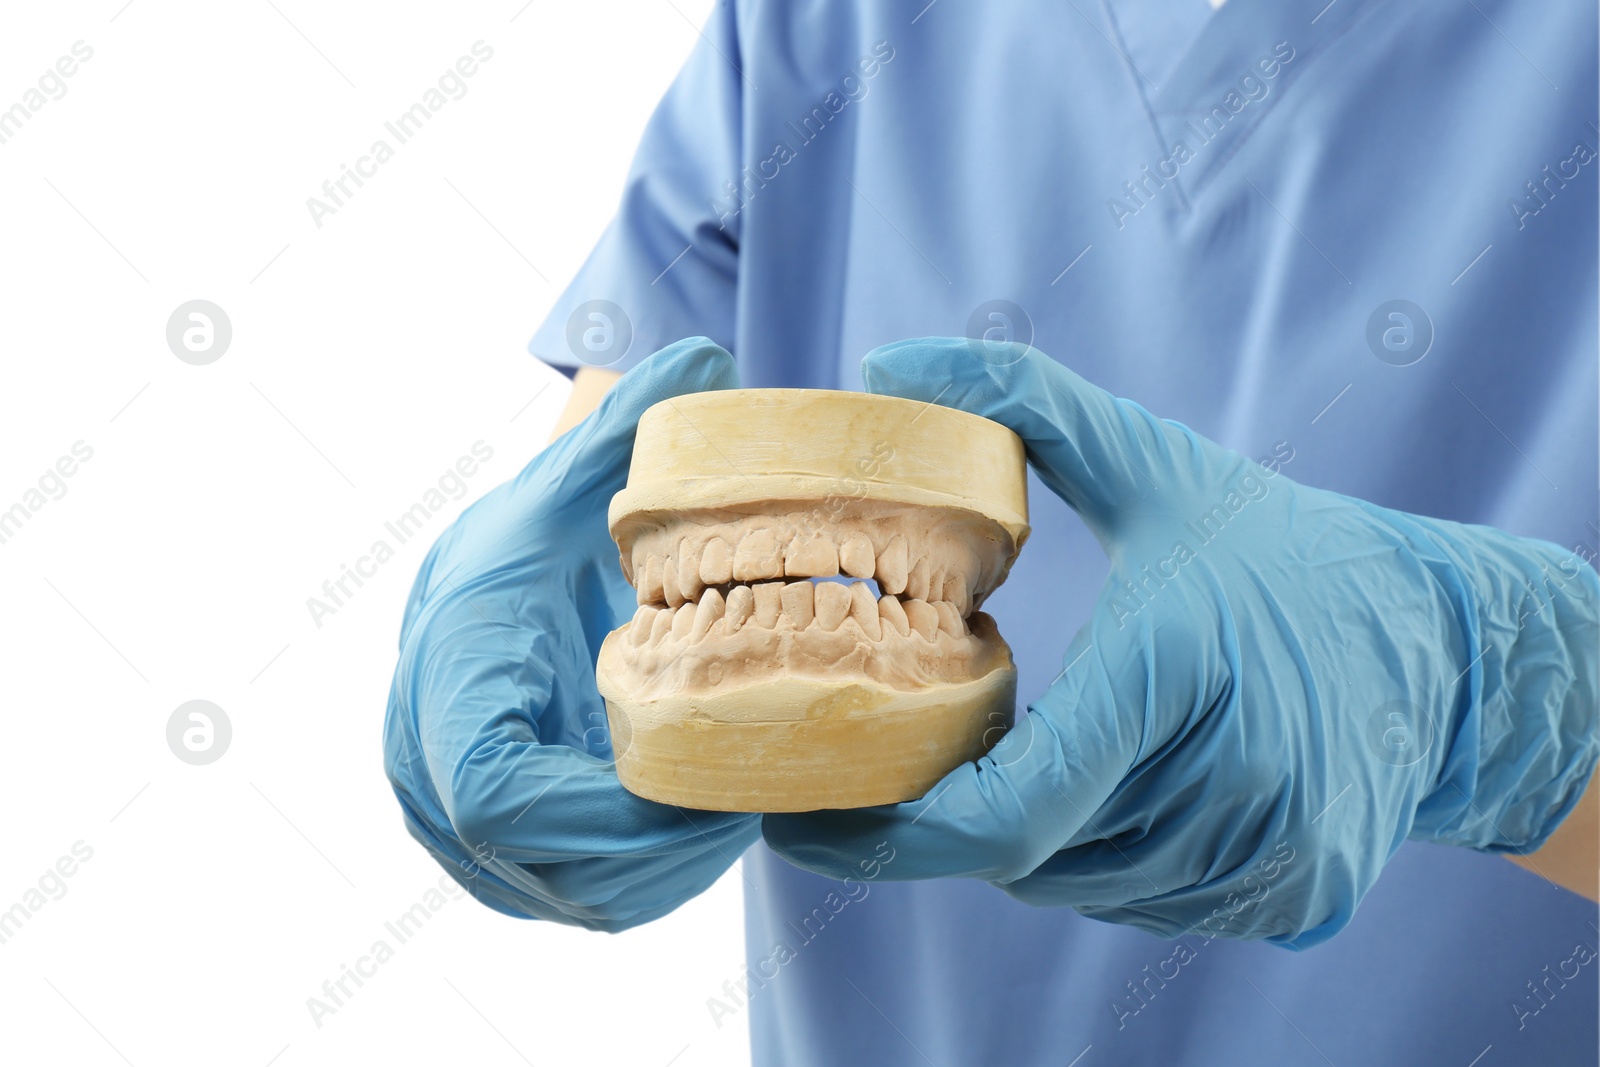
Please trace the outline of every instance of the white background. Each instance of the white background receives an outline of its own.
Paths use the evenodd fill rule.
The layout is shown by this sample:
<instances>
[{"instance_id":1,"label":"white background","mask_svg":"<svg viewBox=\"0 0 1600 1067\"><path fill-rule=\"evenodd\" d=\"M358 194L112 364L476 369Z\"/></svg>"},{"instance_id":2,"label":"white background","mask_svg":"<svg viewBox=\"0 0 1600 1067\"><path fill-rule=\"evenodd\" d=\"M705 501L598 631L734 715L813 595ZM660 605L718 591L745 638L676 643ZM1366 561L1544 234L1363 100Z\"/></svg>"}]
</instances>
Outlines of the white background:
<instances>
[{"instance_id":1,"label":"white background","mask_svg":"<svg viewBox=\"0 0 1600 1067\"><path fill-rule=\"evenodd\" d=\"M617 937L503 918L466 898L453 900L318 1027L306 1005L420 899L443 872L408 836L382 771L380 729L403 601L426 546L465 505L518 470L545 442L568 386L525 352L525 343L612 213L641 127L693 43L710 1L309 4L306 0L100 0L96 3L11 5L0 42L0 110L15 103L80 39L94 54L0 150L0 308L6 377L0 405L0 512L16 503L79 440L94 453L0 550L7 736L0 796L8 825L0 855L0 912L21 901L78 841L93 853L0 949L0 1061L86 1064L593 1063L688 1066L748 1062L745 1019L713 1026L705 1001L740 971L742 906L737 873L667 919ZM495 454L428 527L318 628L305 605L481 439ZM305 206L481 38L494 57L319 230ZM179 304L199 297L220 304L232 321L232 346L208 367L181 363L166 346L166 320ZM210 766L185 765L166 746L167 718L190 699L214 700L233 724L230 748Z\"/></svg>"}]
</instances>

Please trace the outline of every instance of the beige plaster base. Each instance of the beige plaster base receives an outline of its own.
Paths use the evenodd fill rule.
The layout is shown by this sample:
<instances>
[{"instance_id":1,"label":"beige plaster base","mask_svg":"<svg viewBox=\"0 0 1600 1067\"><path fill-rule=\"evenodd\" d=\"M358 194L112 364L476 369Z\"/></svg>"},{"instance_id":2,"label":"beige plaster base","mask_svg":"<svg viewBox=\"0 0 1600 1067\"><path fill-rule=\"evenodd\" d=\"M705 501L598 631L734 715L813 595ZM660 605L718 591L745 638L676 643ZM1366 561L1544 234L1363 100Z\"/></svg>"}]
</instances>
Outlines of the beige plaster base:
<instances>
[{"instance_id":1,"label":"beige plaster base","mask_svg":"<svg viewBox=\"0 0 1600 1067\"><path fill-rule=\"evenodd\" d=\"M937 683L911 691L896 691L871 683L778 676L741 687L708 693L680 693L639 704L607 688L608 670L599 671L621 783L634 794L659 802L717 811L790 812L889 804L920 798L953 768L982 756L1011 726L1015 706L1016 674L1009 657L983 677L959 683ZM615 654L621 630L608 637L599 659L604 666Z\"/></svg>"}]
</instances>

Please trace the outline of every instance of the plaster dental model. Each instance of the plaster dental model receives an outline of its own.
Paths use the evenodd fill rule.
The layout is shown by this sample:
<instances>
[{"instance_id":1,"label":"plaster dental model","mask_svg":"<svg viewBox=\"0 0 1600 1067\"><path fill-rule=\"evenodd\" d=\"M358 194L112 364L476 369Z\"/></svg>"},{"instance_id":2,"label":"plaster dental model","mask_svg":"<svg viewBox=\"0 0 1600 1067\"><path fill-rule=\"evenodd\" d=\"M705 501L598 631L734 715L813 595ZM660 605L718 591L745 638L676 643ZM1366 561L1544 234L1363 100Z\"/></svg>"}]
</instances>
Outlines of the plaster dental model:
<instances>
[{"instance_id":1,"label":"plaster dental model","mask_svg":"<svg viewBox=\"0 0 1600 1067\"><path fill-rule=\"evenodd\" d=\"M640 606L630 622L606 636L599 655L596 681L606 701L619 779L632 793L661 802L712 810L767 812L857 807L916 799L956 766L981 756L1012 724L1016 676L1009 648L980 604L1003 582L1028 533L1024 447L1010 429L966 412L892 397L822 390L764 389L705 392L666 400L647 409L639 424L627 486L612 499L608 524Z\"/></svg>"}]
</instances>

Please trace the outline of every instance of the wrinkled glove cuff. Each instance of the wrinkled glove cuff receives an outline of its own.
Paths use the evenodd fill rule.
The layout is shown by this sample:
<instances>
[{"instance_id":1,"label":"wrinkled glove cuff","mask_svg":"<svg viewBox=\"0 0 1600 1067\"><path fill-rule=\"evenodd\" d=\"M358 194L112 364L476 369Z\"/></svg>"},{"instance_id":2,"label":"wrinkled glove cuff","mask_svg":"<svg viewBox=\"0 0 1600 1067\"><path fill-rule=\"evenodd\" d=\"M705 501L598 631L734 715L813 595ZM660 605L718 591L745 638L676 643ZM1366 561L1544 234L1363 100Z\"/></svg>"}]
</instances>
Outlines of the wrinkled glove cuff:
<instances>
[{"instance_id":1,"label":"wrinkled glove cuff","mask_svg":"<svg viewBox=\"0 0 1600 1067\"><path fill-rule=\"evenodd\" d=\"M1583 796L1600 758L1600 576L1575 553L1546 542L1518 538L1485 528L1438 524L1434 537L1444 539L1470 592L1471 611L1462 612L1462 630L1477 658L1461 673L1457 711L1436 784L1419 805L1410 836L1492 852L1523 854L1539 849Z\"/></svg>"}]
</instances>

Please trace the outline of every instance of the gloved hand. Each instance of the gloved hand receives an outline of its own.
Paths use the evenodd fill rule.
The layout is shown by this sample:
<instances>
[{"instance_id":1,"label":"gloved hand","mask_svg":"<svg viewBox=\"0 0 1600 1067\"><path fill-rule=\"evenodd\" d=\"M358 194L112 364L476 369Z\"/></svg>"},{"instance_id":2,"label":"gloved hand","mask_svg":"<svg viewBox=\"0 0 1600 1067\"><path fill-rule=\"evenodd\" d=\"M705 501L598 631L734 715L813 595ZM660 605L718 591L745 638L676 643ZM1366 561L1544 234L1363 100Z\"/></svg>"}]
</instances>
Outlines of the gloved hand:
<instances>
[{"instance_id":1,"label":"gloved hand","mask_svg":"<svg viewBox=\"0 0 1600 1067\"><path fill-rule=\"evenodd\" d=\"M841 879L886 841L894 856L882 878L982 877L1029 904L1073 906L1085 915L1173 937L1192 932L1310 946L1337 933L1407 836L1492 851L1527 852L1539 846L1581 796L1599 756L1597 654L1600 581L1590 568L1559 547L1481 527L1423 518L1302 485L1095 387L1033 349L936 338L876 349L862 364L868 390L957 407L1001 422L1020 434L1039 477L1082 516L1113 564L1090 621L1066 644L1063 673L984 759L958 767L919 801L871 809L764 817L767 843L796 865Z\"/></svg>"},{"instance_id":2,"label":"gloved hand","mask_svg":"<svg viewBox=\"0 0 1600 1067\"><path fill-rule=\"evenodd\" d=\"M505 913L615 932L664 915L709 886L760 833L756 816L682 810L635 797L617 779L603 702L596 689L593 667L603 636L635 613L635 592L624 580L605 519L609 500L625 483L638 418L649 404L681 393L735 387L736 374L730 354L701 337L664 348L622 377L590 416L535 457L518 476L472 505L432 548L410 593L385 725L385 764L411 833L481 901Z\"/></svg>"}]
</instances>

